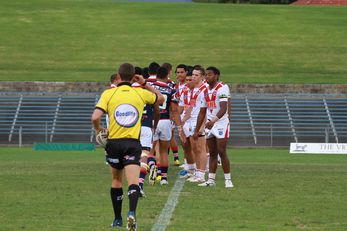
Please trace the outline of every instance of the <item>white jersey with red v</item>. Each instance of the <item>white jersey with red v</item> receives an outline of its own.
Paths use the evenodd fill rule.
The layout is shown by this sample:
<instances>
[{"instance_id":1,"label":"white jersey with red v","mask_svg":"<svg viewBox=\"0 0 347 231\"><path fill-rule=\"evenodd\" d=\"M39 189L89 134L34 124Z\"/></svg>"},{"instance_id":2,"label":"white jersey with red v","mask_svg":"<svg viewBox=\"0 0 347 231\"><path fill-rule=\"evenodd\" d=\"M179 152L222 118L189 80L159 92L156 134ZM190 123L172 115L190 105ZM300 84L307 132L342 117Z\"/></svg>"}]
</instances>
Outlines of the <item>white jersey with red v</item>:
<instances>
[{"instance_id":1,"label":"white jersey with red v","mask_svg":"<svg viewBox=\"0 0 347 231\"><path fill-rule=\"evenodd\" d=\"M180 100L180 106L184 106L185 110L190 107L192 107L192 110L190 116L191 119L196 119L199 113L200 109L200 104L201 106L203 99L204 101L204 94L207 89L205 85L202 85L198 88L190 89L186 87L183 89L182 94Z\"/></svg>"},{"instance_id":2,"label":"white jersey with red v","mask_svg":"<svg viewBox=\"0 0 347 231\"><path fill-rule=\"evenodd\" d=\"M229 89L224 83L220 82L218 82L211 90L208 86L204 93L205 104L202 105L202 107L207 107L207 119L211 119L215 116L216 116L220 109L220 102L226 101L227 102L228 101L228 97L230 94ZM226 112L221 119L228 118L228 116Z\"/></svg>"},{"instance_id":3,"label":"white jersey with red v","mask_svg":"<svg viewBox=\"0 0 347 231\"><path fill-rule=\"evenodd\" d=\"M176 96L179 100L181 96L183 91L186 87L186 83L180 84L179 83L175 85L176 92Z\"/></svg>"}]
</instances>

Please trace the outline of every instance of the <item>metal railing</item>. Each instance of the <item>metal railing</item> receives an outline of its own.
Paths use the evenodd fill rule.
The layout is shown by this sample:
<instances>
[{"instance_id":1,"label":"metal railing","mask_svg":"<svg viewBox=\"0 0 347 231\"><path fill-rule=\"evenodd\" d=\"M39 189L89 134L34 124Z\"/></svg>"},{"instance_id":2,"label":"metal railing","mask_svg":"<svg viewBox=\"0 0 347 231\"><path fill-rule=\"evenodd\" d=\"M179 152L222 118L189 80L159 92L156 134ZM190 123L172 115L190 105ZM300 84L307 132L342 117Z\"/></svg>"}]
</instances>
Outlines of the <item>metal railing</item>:
<instances>
[{"instance_id":1,"label":"metal railing","mask_svg":"<svg viewBox=\"0 0 347 231\"><path fill-rule=\"evenodd\" d=\"M260 95L239 95L234 94L231 98L230 131L231 145L237 145L243 142L247 145L264 145L268 146L277 145L285 146L292 142L313 141L347 142L347 95ZM19 127L22 127L22 143L39 142L50 142L77 141L92 142L94 138L94 132L91 126L90 117L100 94L77 94L73 95L59 94L41 94L10 93L6 94L0 94L0 144L9 144L18 142Z\"/></svg>"}]
</instances>

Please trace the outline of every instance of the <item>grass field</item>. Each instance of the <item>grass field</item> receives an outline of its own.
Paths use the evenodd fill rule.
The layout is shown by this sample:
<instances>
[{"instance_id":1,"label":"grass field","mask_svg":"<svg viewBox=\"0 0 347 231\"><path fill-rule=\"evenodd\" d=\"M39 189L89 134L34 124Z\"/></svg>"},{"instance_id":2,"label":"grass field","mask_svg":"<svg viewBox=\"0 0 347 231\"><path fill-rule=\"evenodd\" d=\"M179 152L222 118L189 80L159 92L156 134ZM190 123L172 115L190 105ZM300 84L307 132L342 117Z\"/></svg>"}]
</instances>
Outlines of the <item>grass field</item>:
<instances>
[{"instance_id":1,"label":"grass field","mask_svg":"<svg viewBox=\"0 0 347 231\"><path fill-rule=\"evenodd\" d=\"M127 61L144 67L151 61L192 64L215 65L221 69L223 81L235 83L346 83L347 66L344 64L347 59L347 7L317 7L260 5L206 4L172 3L121 3L115 0L29 0L14 1L0 0L0 80L23 81L43 80L48 81L106 81L112 72L116 70L120 63Z\"/></svg>"},{"instance_id":2,"label":"grass field","mask_svg":"<svg viewBox=\"0 0 347 231\"><path fill-rule=\"evenodd\" d=\"M218 172L217 186L213 188L200 188L186 182L180 195L178 204L173 214L168 231L189 230L267 230L330 230L347 230L347 224L347 155L291 155L287 150L251 149L230 149L229 152L233 170L235 189L225 190L221 172ZM17 230L110 230L109 225L112 220L112 211L109 195L110 178L108 169L104 162L103 152L101 149L94 152L35 152L28 148L0 148L0 230L8 231ZM146 185L145 189L148 197L140 200L138 214L139 230L150 230L164 205L175 180L177 168L170 168L170 186L162 188L157 185L153 187ZM128 209L126 199L123 211Z\"/></svg>"}]
</instances>

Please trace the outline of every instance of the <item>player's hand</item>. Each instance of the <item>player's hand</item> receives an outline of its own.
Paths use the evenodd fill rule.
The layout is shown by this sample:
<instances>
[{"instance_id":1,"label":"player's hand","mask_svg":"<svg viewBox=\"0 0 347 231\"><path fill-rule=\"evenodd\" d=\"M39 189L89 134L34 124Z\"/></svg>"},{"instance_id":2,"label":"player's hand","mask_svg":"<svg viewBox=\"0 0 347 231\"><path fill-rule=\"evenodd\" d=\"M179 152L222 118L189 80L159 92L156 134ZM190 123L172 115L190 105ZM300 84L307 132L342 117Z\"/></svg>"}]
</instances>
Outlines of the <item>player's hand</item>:
<instances>
[{"instance_id":1,"label":"player's hand","mask_svg":"<svg viewBox=\"0 0 347 231\"><path fill-rule=\"evenodd\" d=\"M100 128L95 129L96 134L97 134L103 130L106 130L107 132L107 129L102 127L98 127Z\"/></svg>"},{"instance_id":2,"label":"player's hand","mask_svg":"<svg viewBox=\"0 0 347 231\"><path fill-rule=\"evenodd\" d=\"M184 134L183 129L179 129L178 131L180 139L181 139L182 143L186 143L186 138Z\"/></svg>"},{"instance_id":3,"label":"player's hand","mask_svg":"<svg viewBox=\"0 0 347 231\"><path fill-rule=\"evenodd\" d=\"M206 128L210 130L213 126L214 124L215 123L211 121L207 121L207 123L205 125Z\"/></svg>"},{"instance_id":4,"label":"player's hand","mask_svg":"<svg viewBox=\"0 0 347 231\"><path fill-rule=\"evenodd\" d=\"M198 140L199 134L199 132L194 132L193 137L194 140Z\"/></svg>"},{"instance_id":5,"label":"player's hand","mask_svg":"<svg viewBox=\"0 0 347 231\"><path fill-rule=\"evenodd\" d=\"M141 85L145 85L146 82L143 76L141 75L135 75L133 79L133 80Z\"/></svg>"}]
</instances>

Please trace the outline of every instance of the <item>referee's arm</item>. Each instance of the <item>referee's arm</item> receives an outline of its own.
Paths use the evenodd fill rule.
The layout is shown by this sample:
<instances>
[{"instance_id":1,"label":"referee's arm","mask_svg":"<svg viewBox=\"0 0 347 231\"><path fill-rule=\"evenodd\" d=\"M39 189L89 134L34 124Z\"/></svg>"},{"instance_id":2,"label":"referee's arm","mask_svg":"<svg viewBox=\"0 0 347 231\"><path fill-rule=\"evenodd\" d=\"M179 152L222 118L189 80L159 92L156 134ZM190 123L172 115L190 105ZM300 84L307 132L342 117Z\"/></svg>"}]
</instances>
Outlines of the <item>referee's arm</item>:
<instances>
[{"instance_id":1,"label":"referee's arm","mask_svg":"<svg viewBox=\"0 0 347 231\"><path fill-rule=\"evenodd\" d=\"M101 122L100 123L101 119L101 118L104 113L104 111L100 108L96 107L94 111L91 118L92 123L94 128L96 132L97 135L103 128L100 126Z\"/></svg>"}]
</instances>

